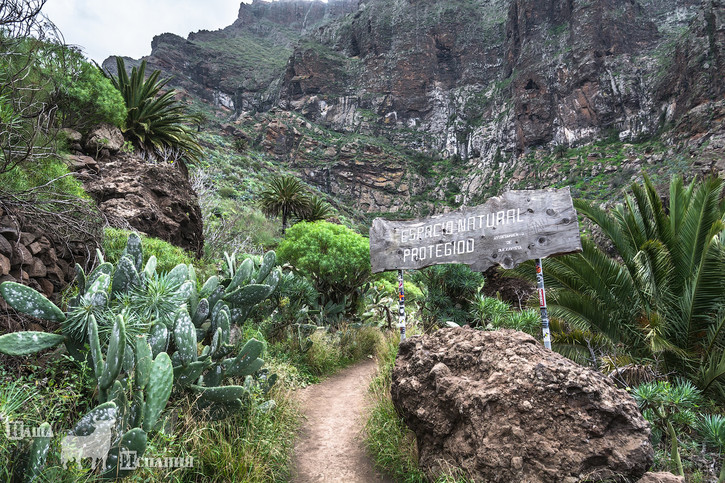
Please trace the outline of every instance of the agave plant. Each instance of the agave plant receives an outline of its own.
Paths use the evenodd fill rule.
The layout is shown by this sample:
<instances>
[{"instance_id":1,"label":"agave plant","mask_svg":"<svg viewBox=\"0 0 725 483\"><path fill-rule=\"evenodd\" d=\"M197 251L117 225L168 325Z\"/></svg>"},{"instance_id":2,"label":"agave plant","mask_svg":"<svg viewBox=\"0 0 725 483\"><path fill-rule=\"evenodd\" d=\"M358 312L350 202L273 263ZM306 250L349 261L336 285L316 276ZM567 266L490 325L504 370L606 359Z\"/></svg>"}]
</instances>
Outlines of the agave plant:
<instances>
[{"instance_id":1,"label":"agave plant","mask_svg":"<svg viewBox=\"0 0 725 483\"><path fill-rule=\"evenodd\" d=\"M684 477L684 470L680 455L676 429L687 427L693 424L695 420L695 415L694 411L701 398L700 392L690 381L682 380L674 384L668 382L658 381L643 384L634 389L632 394L646 418L660 430L666 432L670 446L670 457L675 464L679 475Z\"/></svg>"},{"instance_id":2,"label":"agave plant","mask_svg":"<svg viewBox=\"0 0 725 483\"><path fill-rule=\"evenodd\" d=\"M590 219L612 243L618 256L610 256L588 238L582 239L583 253L548 260L544 270L550 297L549 306L552 314L581 329L601 334L636 358L659 361L663 373L673 372L689 378L703 391L715 397L725 399L725 205L722 201L723 180L710 178L685 186L680 176L670 183L669 204L666 208L650 180L645 178L643 185L632 184L632 195L625 198L624 203L609 210L581 200L574 202L578 211ZM518 274L531 279L529 268L519 267Z\"/></svg>"},{"instance_id":3,"label":"agave plant","mask_svg":"<svg viewBox=\"0 0 725 483\"><path fill-rule=\"evenodd\" d=\"M716 414L714 415L704 415L698 423L698 430L704 438L706 445L711 447L717 450L722 458L725 453L725 417L721 415ZM719 483L725 482L725 461L723 461L717 482Z\"/></svg>"},{"instance_id":4,"label":"agave plant","mask_svg":"<svg viewBox=\"0 0 725 483\"><path fill-rule=\"evenodd\" d=\"M117 77L104 72L116 88L121 92L127 107L127 115L125 123L124 134L132 138L143 151L155 153L167 153L171 151L191 159L197 159L201 154L201 147L193 137L191 129L185 124L193 124L196 118L185 112L184 106L175 100L175 90L171 89L161 93L169 79L159 80L160 71L156 70L146 80L145 75L146 63L145 59L138 68L133 67L129 76L123 58L116 56L117 66Z\"/></svg>"}]
</instances>

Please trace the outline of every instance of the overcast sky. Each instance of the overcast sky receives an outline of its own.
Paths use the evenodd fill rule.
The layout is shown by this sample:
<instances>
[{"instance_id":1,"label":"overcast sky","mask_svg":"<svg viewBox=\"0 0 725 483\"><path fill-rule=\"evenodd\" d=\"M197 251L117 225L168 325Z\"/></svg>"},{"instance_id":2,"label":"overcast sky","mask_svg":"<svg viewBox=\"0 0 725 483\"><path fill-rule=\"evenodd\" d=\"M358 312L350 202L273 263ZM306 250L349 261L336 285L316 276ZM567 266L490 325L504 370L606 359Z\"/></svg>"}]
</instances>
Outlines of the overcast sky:
<instances>
[{"instance_id":1,"label":"overcast sky","mask_svg":"<svg viewBox=\"0 0 725 483\"><path fill-rule=\"evenodd\" d=\"M64 36L66 43L81 46L88 57L100 63L110 55L123 55L137 58L150 54L152 37L168 31L185 37L191 32L203 29L213 30L225 27L233 23L237 16L241 0L48 0L43 11L56 25ZM252 0L244 0L245 4Z\"/></svg>"}]
</instances>

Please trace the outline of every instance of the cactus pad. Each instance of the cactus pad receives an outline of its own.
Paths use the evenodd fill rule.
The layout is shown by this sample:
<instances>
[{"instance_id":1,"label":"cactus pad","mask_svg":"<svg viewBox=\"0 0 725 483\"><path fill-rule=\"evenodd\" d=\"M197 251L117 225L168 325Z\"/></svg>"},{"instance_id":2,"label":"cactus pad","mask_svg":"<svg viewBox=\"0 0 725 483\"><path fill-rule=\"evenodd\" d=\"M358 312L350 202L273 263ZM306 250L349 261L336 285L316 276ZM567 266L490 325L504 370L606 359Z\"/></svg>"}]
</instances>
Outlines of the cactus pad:
<instances>
[{"instance_id":1,"label":"cactus pad","mask_svg":"<svg viewBox=\"0 0 725 483\"><path fill-rule=\"evenodd\" d=\"M11 333L0 336L0 353L15 356L22 356L32 354L56 346L64 341L65 337L62 335L33 331L24 331Z\"/></svg>"},{"instance_id":2,"label":"cactus pad","mask_svg":"<svg viewBox=\"0 0 725 483\"><path fill-rule=\"evenodd\" d=\"M10 281L0 284L0 292L7 303L19 312L41 319L57 322L62 322L66 319L65 315L60 309L41 294L32 288Z\"/></svg>"}]
</instances>

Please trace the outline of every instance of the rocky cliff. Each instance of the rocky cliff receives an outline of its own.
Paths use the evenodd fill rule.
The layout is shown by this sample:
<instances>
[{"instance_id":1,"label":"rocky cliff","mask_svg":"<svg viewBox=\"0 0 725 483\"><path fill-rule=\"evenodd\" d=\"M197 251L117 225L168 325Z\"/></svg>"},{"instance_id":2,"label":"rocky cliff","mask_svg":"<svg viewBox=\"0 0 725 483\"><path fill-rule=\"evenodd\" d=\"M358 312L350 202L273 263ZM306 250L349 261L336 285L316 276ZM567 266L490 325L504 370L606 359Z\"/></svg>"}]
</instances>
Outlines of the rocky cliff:
<instances>
[{"instance_id":1,"label":"rocky cliff","mask_svg":"<svg viewBox=\"0 0 725 483\"><path fill-rule=\"evenodd\" d=\"M155 38L149 63L177 76L176 85L229 110L240 129L262 149L297 168L309 182L334 195L346 197L366 211L431 211L472 202L506 187L531 187L585 180L582 193L597 183L615 188L647 165L651 171L672 171L670 166L699 164L701 170L722 169L725 66L723 60L725 29L722 0L353 0L255 2L241 5L237 21L221 31L192 33L187 40L167 33ZM599 142L593 149L572 151Z\"/></svg>"}]
</instances>

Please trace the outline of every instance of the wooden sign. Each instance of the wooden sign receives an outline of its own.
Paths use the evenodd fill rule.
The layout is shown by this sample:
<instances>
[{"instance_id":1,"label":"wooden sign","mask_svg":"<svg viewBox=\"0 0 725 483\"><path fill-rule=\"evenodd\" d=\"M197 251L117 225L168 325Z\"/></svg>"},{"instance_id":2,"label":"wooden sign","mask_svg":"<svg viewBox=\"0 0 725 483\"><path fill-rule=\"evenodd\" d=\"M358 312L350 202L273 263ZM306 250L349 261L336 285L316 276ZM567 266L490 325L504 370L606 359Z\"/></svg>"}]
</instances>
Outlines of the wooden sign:
<instances>
[{"instance_id":1,"label":"wooden sign","mask_svg":"<svg viewBox=\"0 0 725 483\"><path fill-rule=\"evenodd\" d=\"M396 269L418 269L435 264L458 263L466 264L476 271L483 271L497 263L507 269L514 267L523 261L557 255L580 252L581 246L577 217L568 188L518 191L511 191L490 199L482 205L428 218L408 221L387 221L376 217L370 230L370 247L372 271L377 272Z\"/></svg>"}]
</instances>

